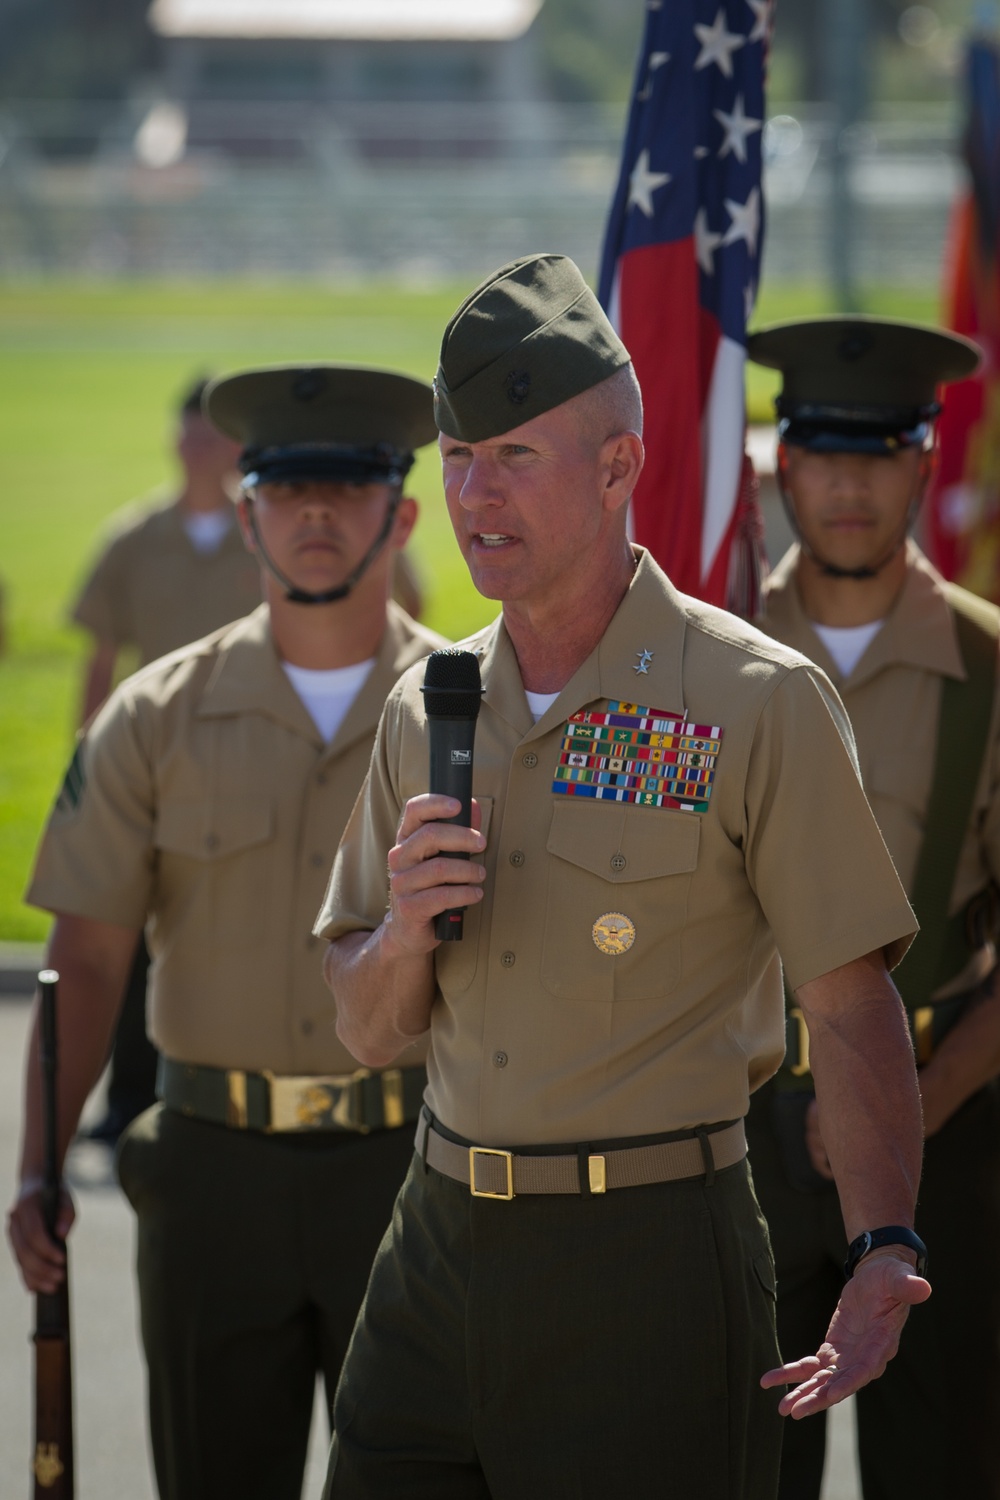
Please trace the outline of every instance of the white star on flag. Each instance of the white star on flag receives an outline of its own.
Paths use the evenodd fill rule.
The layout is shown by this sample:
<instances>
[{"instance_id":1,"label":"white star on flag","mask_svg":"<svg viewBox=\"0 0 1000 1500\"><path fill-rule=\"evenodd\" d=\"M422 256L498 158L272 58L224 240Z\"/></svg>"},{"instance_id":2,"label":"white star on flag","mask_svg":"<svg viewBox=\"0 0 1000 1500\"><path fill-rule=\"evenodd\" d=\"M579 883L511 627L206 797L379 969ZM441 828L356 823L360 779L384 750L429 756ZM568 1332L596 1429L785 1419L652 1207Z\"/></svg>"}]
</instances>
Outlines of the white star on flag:
<instances>
[{"instance_id":1,"label":"white star on flag","mask_svg":"<svg viewBox=\"0 0 1000 1500\"><path fill-rule=\"evenodd\" d=\"M706 209L700 206L694 222L694 232L697 262L706 275L714 275L715 270L714 259L714 251L723 242L723 235L709 230Z\"/></svg>"},{"instance_id":2,"label":"white star on flag","mask_svg":"<svg viewBox=\"0 0 1000 1500\"><path fill-rule=\"evenodd\" d=\"M763 121L748 117L745 113L743 97L740 93L737 97L731 115L720 108L713 111L714 116L722 125L725 131L725 139L718 155L722 158L732 151L739 162L746 163L747 159L746 140L749 135L761 129Z\"/></svg>"},{"instance_id":3,"label":"white star on flag","mask_svg":"<svg viewBox=\"0 0 1000 1500\"><path fill-rule=\"evenodd\" d=\"M701 44L701 50L694 64L695 70L706 67L715 62L726 77L731 78L733 74L732 53L745 45L746 38L736 33L726 32L724 10L721 6L711 27L701 24L695 24L694 29L696 36Z\"/></svg>"},{"instance_id":4,"label":"white star on flag","mask_svg":"<svg viewBox=\"0 0 1000 1500\"><path fill-rule=\"evenodd\" d=\"M671 174L651 172L650 168L649 149L644 149L640 154L630 177L629 188L628 207L638 206L649 219L654 215L653 193L672 180Z\"/></svg>"},{"instance_id":5,"label":"white star on flag","mask_svg":"<svg viewBox=\"0 0 1000 1500\"><path fill-rule=\"evenodd\" d=\"M750 43L767 39L771 24L771 15L773 0L746 0L755 17L754 25L748 37Z\"/></svg>"},{"instance_id":6,"label":"white star on flag","mask_svg":"<svg viewBox=\"0 0 1000 1500\"><path fill-rule=\"evenodd\" d=\"M671 55L667 52L655 52L650 55L646 81L643 88L637 97L640 102L646 102L651 98L653 89L653 73L655 72L669 61Z\"/></svg>"},{"instance_id":7,"label":"white star on flag","mask_svg":"<svg viewBox=\"0 0 1000 1500\"><path fill-rule=\"evenodd\" d=\"M722 242L725 247L744 239L751 255L755 255L760 223L760 191L755 187L751 191L745 204L741 205L733 200L727 199L723 203L731 217L731 222Z\"/></svg>"}]
</instances>

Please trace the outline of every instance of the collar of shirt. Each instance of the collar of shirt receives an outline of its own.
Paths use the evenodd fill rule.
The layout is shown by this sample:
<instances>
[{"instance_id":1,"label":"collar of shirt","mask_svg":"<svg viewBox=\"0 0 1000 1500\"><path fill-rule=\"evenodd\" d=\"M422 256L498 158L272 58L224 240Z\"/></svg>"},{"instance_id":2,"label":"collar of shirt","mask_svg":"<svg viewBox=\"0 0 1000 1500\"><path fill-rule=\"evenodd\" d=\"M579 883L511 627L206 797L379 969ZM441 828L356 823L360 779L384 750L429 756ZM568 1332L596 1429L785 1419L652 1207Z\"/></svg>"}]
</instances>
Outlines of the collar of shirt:
<instances>
[{"instance_id":1,"label":"collar of shirt","mask_svg":"<svg viewBox=\"0 0 1000 1500\"><path fill-rule=\"evenodd\" d=\"M912 540L907 542L907 574L902 590L878 633L849 676L844 679L803 609L795 576L801 548L795 543L771 572L765 587L765 628L784 644L802 652L826 671L836 684L857 688L886 668L901 663L962 680L966 677L953 616L940 575Z\"/></svg>"},{"instance_id":2,"label":"collar of shirt","mask_svg":"<svg viewBox=\"0 0 1000 1500\"><path fill-rule=\"evenodd\" d=\"M485 703L528 740L540 738L581 709L603 699L628 702L678 715L686 708L683 689L683 656L686 625L683 610L685 601L645 549L635 547L638 563L629 587L598 644L535 725L526 700L513 645L500 617L466 644L479 655ZM649 658L643 674L636 671L645 655Z\"/></svg>"},{"instance_id":3,"label":"collar of shirt","mask_svg":"<svg viewBox=\"0 0 1000 1500\"><path fill-rule=\"evenodd\" d=\"M373 736L389 689L405 667L422 654L407 637L396 605L389 605L386 626L373 668L330 744L326 746L316 725L282 669L272 638L269 608L265 604L227 630L221 644L219 663L207 684L196 713L199 719L255 712L271 717L327 754L338 754L364 736Z\"/></svg>"}]
</instances>

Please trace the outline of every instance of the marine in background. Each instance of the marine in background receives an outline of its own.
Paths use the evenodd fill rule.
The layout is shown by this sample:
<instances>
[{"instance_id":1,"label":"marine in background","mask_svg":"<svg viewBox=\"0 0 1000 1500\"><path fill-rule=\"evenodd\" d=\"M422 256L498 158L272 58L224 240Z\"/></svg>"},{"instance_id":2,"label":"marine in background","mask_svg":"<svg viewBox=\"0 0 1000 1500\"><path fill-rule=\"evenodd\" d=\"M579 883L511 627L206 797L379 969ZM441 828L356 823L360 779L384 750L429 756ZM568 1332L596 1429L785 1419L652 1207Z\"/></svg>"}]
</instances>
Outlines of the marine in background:
<instances>
[{"instance_id":1,"label":"marine in background","mask_svg":"<svg viewBox=\"0 0 1000 1500\"><path fill-rule=\"evenodd\" d=\"M749 358L780 371L778 479L797 540L769 578L761 627L827 672L848 708L868 798L922 930L893 977L905 1005L918 1063L926 1152L914 1227L931 1248L932 1298L905 1326L897 1355L881 1378L857 1395L860 1469L865 1500L939 1500L946 1495L992 1500L1000 1495L1000 1287L996 1271L1000 1226L1000 1020L995 944L1000 855L1000 699L997 692L998 610L941 578L910 536L933 467L933 427L941 384L972 374L979 352L967 340L913 325L851 316L792 323L760 331L749 339ZM754 1181L771 1231L777 1270L779 1343L789 1351L821 1340L841 1289L848 1248L826 1149L832 1121L816 1100L802 1013L789 1002L786 1061L777 1078L755 1096L748 1120ZM787 1426L782 1453L781 1500L810 1500L820 1494L826 1436L822 1420Z\"/></svg>"},{"instance_id":2,"label":"marine in background","mask_svg":"<svg viewBox=\"0 0 1000 1500\"><path fill-rule=\"evenodd\" d=\"M201 405L210 379L201 377L185 389L178 404L172 446L180 474L179 489L169 499L132 505L112 519L104 542L71 609L71 619L92 637L81 697L81 726L86 724L107 697L124 664L129 671L143 666L252 612L261 602L260 562L244 543L237 516L239 442L212 423ZM149 955L144 939L137 949L113 1042L105 1114L88 1130L89 1137L114 1145L129 1122L154 1102L157 1053L147 1034L146 1020ZM421 611L421 592L415 568L400 552L393 561L393 593L399 603L415 619Z\"/></svg>"},{"instance_id":3,"label":"marine in background","mask_svg":"<svg viewBox=\"0 0 1000 1500\"><path fill-rule=\"evenodd\" d=\"M118 1176L137 1217L137 1267L153 1458L161 1500L299 1500L318 1375L331 1400L372 1259L412 1152L412 1130L425 1086L424 1043L417 1037L393 1067L362 1068L336 1035L336 1002L322 981L320 946L309 931L338 842L365 775L383 701L401 672L442 643L389 600L392 560L413 529L417 507L404 488L415 450L435 436L430 386L394 373L346 367L308 366L242 372L211 385L204 398L207 415L241 449L240 525L263 570L265 601L252 614L156 661L116 689L81 738L42 840L27 899L56 915L48 957L61 976L59 1111L63 1151L101 1067L139 935L146 928L151 952L150 1028L161 1055L157 1104L133 1121L119 1145ZM45 1232L39 1209L40 1148L37 1037L30 1042L21 1181L8 1223L11 1242L29 1290L51 1290L62 1275L63 1253ZM58 1228L65 1237L74 1215L67 1195Z\"/></svg>"}]
</instances>

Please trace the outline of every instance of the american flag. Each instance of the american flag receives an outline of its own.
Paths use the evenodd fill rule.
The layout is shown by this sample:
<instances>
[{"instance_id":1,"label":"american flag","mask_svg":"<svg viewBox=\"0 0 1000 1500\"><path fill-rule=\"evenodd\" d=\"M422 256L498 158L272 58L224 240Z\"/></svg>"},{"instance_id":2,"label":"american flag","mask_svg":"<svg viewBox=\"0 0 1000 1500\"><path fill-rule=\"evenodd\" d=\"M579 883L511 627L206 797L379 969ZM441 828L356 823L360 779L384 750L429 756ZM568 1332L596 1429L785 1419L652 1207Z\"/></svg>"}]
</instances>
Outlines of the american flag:
<instances>
[{"instance_id":1,"label":"american flag","mask_svg":"<svg viewBox=\"0 0 1000 1500\"><path fill-rule=\"evenodd\" d=\"M763 549L755 483L745 452L745 335L757 291L764 220L761 175L765 64L774 0L648 0L646 24L618 183L603 249L599 296L632 356L646 408L646 466L633 500L632 529L636 541L648 547L679 588L712 603L753 613Z\"/></svg>"}]
</instances>

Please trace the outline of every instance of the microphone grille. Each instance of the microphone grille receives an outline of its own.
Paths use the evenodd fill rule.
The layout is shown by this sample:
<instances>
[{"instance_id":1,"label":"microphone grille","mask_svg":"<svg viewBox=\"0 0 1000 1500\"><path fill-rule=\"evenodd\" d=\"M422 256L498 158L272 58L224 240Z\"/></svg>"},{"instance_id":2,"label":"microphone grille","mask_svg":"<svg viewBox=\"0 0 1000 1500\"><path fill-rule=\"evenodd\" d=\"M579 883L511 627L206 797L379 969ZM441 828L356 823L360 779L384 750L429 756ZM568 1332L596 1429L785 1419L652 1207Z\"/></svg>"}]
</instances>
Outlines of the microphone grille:
<instances>
[{"instance_id":1,"label":"microphone grille","mask_svg":"<svg viewBox=\"0 0 1000 1500\"><path fill-rule=\"evenodd\" d=\"M455 648L448 648L433 652L427 659L423 687L425 710L428 717L440 717L474 719L478 717L482 692L479 662L475 653Z\"/></svg>"}]
</instances>

